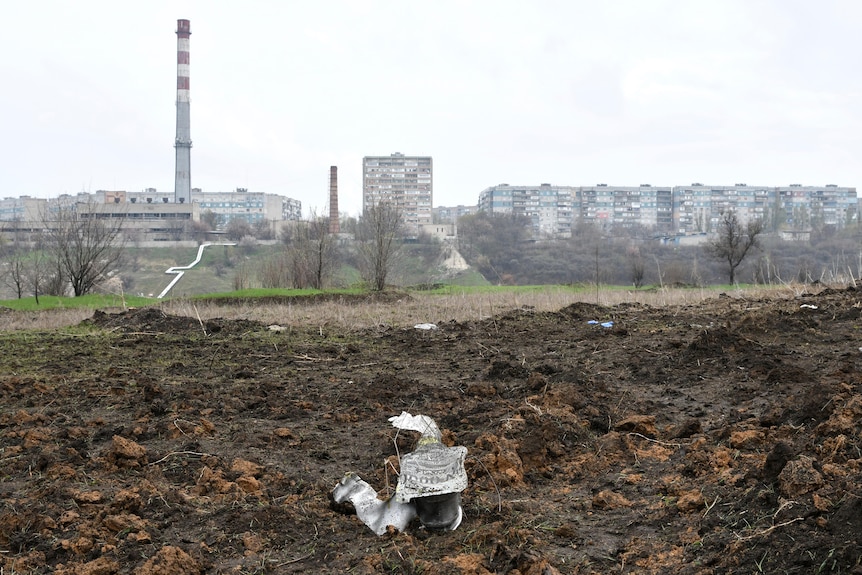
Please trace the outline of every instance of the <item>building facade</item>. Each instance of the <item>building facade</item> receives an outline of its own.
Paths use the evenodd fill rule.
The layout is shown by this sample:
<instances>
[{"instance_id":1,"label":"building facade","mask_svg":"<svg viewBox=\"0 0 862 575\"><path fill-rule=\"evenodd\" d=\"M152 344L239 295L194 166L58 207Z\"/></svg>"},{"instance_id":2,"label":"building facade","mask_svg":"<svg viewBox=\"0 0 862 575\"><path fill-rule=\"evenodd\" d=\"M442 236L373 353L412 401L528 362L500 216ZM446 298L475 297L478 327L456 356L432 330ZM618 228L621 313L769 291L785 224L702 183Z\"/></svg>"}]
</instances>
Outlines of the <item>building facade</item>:
<instances>
[{"instance_id":1,"label":"building facade","mask_svg":"<svg viewBox=\"0 0 862 575\"><path fill-rule=\"evenodd\" d=\"M22 196L18 198L7 197L0 200L0 221L8 222L21 221L39 221L42 217L46 201L28 196Z\"/></svg>"},{"instance_id":2,"label":"building facade","mask_svg":"<svg viewBox=\"0 0 862 575\"><path fill-rule=\"evenodd\" d=\"M417 235L422 225L432 223L433 191L433 165L431 156L406 156L400 153L395 153L389 156L367 156L363 158L363 211L382 202L389 202L400 211L408 234Z\"/></svg>"},{"instance_id":3,"label":"building facade","mask_svg":"<svg viewBox=\"0 0 862 575\"><path fill-rule=\"evenodd\" d=\"M825 226L843 227L855 221L858 216L858 202L855 188L830 184L824 187L817 187L797 185L776 188L775 207L776 217L785 224L788 229L793 231L810 229Z\"/></svg>"},{"instance_id":4,"label":"building facade","mask_svg":"<svg viewBox=\"0 0 862 575\"><path fill-rule=\"evenodd\" d=\"M573 213L574 188L567 186L555 186L547 183L536 186L513 186L505 183L487 188L479 194L478 209L493 214L509 214L525 216L530 219L535 237L570 237L572 228Z\"/></svg>"},{"instance_id":5,"label":"building facade","mask_svg":"<svg viewBox=\"0 0 862 575\"><path fill-rule=\"evenodd\" d=\"M674 220L676 233L683 235L714 232L720 223L722 212L734 211L742 224L757 219L765 220L769 214L770 207L774 205L776 198L776 188L765 186L750 186L741 182L730 186L712 186L694 183L689 186L678 186L674 188Z\"/></svg>"},{"instance_id":6,"label":"building facade","mask_svg":"<svg viewBox=\"0 0 862 575\"><path fill-rule=\"evenodd\" d=\"M198 205L200 215L208 211L216 215L216 229L222 230L234 219L241 218L253 225L263 221L272 222L299 220L302 216L302 207L300 201L280 195L249 191L245 188L238 188L229 192L204 192L199 188L192 188L192 203ZM173 194L159 192L151 187L140 192L124 192L126 202L142 204L168 204L173 202ZM98 196L108 192L96 192L98 201L111 202L110 197L103 198Z\"/></svg>"},{"instance_id":7,"label":"building facade","mask_svg":"<svg viewBox=\"0 0 862 575\"><path fill-rule=\"evenodd\" d=\"M432 213L432 218L435 223L449 223L456 224L460 217L467 215L475 214L478 210L478 205L459 205L457 206L438 206L433 208Z\"/></svg>"},{"instance_id":8,"label":"building facade","mask_svg":"<svg viewBox=\"0 0 862 575\"><path fill-rule=\"evenodd\" d=\"M194 201L190 204L170 202L156 203L144 203L120 201L121 195L126 192L109 192L111 200L103 203L89 202L76 204L75 210L79 218L122 220L121 232L123 237L132 243L143 242L156 242L179 241L189 238L193 231L193 223L200 220L200 208Z\"/></svg>"},{"instance_id":9,"label":"building facade","mask_svg":"<svg viewBox=\"0 0 862 575\"><path fill-rule=\"evenodd\" d=\"M491 213L525 215L531 219L535 237L570 237L572 226L581 224L594 225L605 231L639 227L655 236L708 234L717 230L723 212L734 211L742 223L757 219L762 220L769 232L796 233L827 226L841 228L856 221L859 213L859 203L855 188L834 185L820 186L793 185L784 187L752 186L743 183L721 186L694 183L688 186L663 187L646 184L634 187L601 185L576 187L543 185L537 186L513 186L503 184L485 189L479 194L478 209Z\"/></svg>"},{"instance_id":10,"label":"building facade","mask_svg":"<svg viewBox=\"0 0 862 575\"><path fill-rule=\"evenodd\" d=\"M31 241L43 230L43 221L50 221L52 212L73 207L82 217L100 217L124 218L123 234L133 241L177 241L191 238L196 224L201 218L207 210L216 214L216 231L222 231L234 218L241 218L253 225L266 221L276 232L284 222L302 219L302 206L300 201L280 195L251 192L241 188L231 192L208 193L193 188L191 202L174 202L174 193L159 192L152 187L139 192L129 192L121 190L100 190L94 193L64 194L54 199L38 199L25 196L0 200L0 232L9 237Z\"/></svg>"},{"instance_id":11,"label":"building facade","mask_svg":"<svg viewBox=\"0 0 862 575\"><path fill-rule=\"evenodd\" d=\"M199 193L192 195L192 202L200 204L201 212L210 211L216 214L219 228L223 228L232 220L238 218L245 219L250 225L258 224L263 221L280 221L301 219L301 203L297 200L293 200L279 195L256 192L250 192L244 188L238 188L231 192Z\"/></svg>"},{"instance_id":12,"label":"building facade","mask_svg":"<svg viewBox=\"0 0 862 575\"><path fill-rule=\"evenodd\" d=\"M639 226L663 233L670 233L673 229L673 187L660 187L644 184L636 187L616 186L611 187L606 184L599 184L595 186L576 187L574 193L574 216L582 223L599 226L603 229L618 228L631 228Z\"/></svg>"}]
</instances>

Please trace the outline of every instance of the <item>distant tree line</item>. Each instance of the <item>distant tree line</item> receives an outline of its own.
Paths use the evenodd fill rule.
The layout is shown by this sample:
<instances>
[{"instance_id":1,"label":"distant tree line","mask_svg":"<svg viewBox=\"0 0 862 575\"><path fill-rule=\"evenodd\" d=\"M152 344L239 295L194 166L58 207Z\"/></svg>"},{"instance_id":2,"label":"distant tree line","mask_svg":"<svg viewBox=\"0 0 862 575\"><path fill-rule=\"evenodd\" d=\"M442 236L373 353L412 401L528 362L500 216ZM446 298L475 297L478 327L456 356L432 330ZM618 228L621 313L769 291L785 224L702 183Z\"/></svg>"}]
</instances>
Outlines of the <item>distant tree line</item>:
<instances>
[{"instance_id":1,"label":"distant tree line","mask_svg":"<svg viewBox=\"0 0 862 575\"><path fill-rule=\"evenodd\" d=\"M364 283L372 290L381 291L387 287L387 282L397 262L403 244L402 217L397 207L386 202L367 208L357 220L347 221L341 227L350 231L354 240L342 243L337 236L331 233L328 218L312 213L308 220L293 223L283 229L279 236L282 248L265 260L256 271L255 279L247 269L236 275L235 287L239 289L253 285L266 288L323 289L332 286L335 272L344 263L358 270ZM241 242L249 236L242 235Z\"/></svg>"},{"instance_id":2,"label":"distant tree line","mask_svg":"<svg viewBox=\"0 0 862 575\"><path fill-rule=\"evenodd\" d=\"M836 281L862 275L862 236L858 227L852 226L836 229L825 226L808 241L785 241L774 235L767 235L759 219L742 226L731 211L724 215L711 241L697 247L658 242L647 229L637 227L606 232L591 225L576 225L571 238L535 241L531 238L529 221L526 217L479 212L458 219L458 247L464 258L492 283L509 285L600 283L635 286L676 284L703 285L728 282L769 283Z\"/></svg>"},{"instance_id":3,"label":"distant tree line","mask_svg":"<svg viewBox=\"0 0 862 575\"><path fill-rule=\"evenodd\" d=\"M491 284L510 285L546 284L681 285L701 285L741 282L745 283L834 282L862 277L862 234L856 224L838 229L822 226L805 241L786 241L766 232L767 225L758 220L742 225L731 211L723 215L716 231L704 245L692 246L658 242L648 229L633 227L609 233L591 225L576 225L570 239L533 240L530 222L526 217L481 212L458 219L456 246L465 260ZM278 248L265 258L251 263L240 257L219 262L217 276L232 271L234 288L260 287L325 289L339 283L338 270L352 269L368 288L379 291L408 280L412 283L434 283L440 276L439 264L444 250L441 241L423 237L404 240L399 210L389 204L372 207L358 218L344 218L340 224L342 235L331 235L328 218L312 214L307 220L296 222L276 234L266 225L237 220L226 228L229 238L239 243L239 255L256 245L258 239L278 239ZM0 240L0 284L15 297L50 295L83 295L103 288L110 280L120 281L122 266L136 266L136 255L126 252L121 233L122 218L80 218L71 210L47 217L37 241ZM115 289L127 288L122 281Z\"/></svg>"},{"instance_id":4,"label":"distant tree line","mask_svg":"<svg viewBox=\"0 0 862 575\"><path fill-rule=\"evenodd\" d=\"M19 298L34 296L37 303L41 295L66 295L81 296L92 292L109 281L121 266L124 253L124 240L121 233L123 218L101 218L97 209L89 209L85 217L70 206L42 214L41 232L35 235L35 241L25 243L3 239L0 243L0 253L2 260L0 271L0 281Z\"/></svg>"}]
</instances>

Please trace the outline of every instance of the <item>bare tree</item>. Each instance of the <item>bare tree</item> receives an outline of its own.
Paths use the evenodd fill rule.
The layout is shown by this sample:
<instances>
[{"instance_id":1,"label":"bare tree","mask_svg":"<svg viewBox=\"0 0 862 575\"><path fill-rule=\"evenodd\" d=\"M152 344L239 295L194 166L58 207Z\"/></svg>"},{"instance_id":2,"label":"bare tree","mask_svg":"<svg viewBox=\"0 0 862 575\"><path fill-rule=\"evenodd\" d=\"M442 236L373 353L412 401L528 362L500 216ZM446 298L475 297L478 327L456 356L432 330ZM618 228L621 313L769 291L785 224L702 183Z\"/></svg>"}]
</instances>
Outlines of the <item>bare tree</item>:
<instances>
[{"instance_id":1,"label":"bare tree","mask_svg":"<svg viewBox=\"0 0 862 575\"><path fill-rule=\"evenodd\" d=\"M270 220L265 220L261 219L256 221L252 226L252 234L259 240L270 240L274 239L275 235L273 228L273 222Z\"/></svg>"},{"instance_id":2,"label":"bare tree","mask_svg":"<svg viewBox=\"0 0 862 575\"><path fill-rule=\"evenodd\" d=\"M225 233L229 240L238 242L247 236L252 236L253 232L251 224L243 217L233 217L228 223L225 228Z\"/></svg>"},{"instance_id":3,"label":"bare tree","mask_svg":"<svg viewBox=\"0 0 862 575\"><path fill-rule=\"evenodd\" d=\"M22 299L26 285L26 269L25 254L21 251L15 251L8 256L5 262L6 272L3 276L3 283L15 292L17 298Z\"/></svg>"},{"instance_id":4,"label":"bare tree","mask_svg":"<svg viewBox=\"0 0 862 575\"><path fill-rule=\"evenodd\" d=\"M40 245L32 254L26 270L26 277L27 283L35 300L36 305L38 305L40 295L46 293L53 281L52 272L56 269L55 262L53 262L51 254L47 252Z\"/></svg>"},{"instance_id":5,"label":"bare tree","mask_svg":"<svg viewBox=\"0 0 862 575\"><path fill-rule=\"evenodd\" d=\"M207 208L200 216L200 222L206 225L207 230L213 230L217 229L220 219L218 214Z\"/></svg>"},{"instance_id":6,"label":"bare tree","mask_svg":"<svg viewBox=\"0 0 862 575\"><path fill-rule=\"evenodd\" d=\"M375 291L381 291L385 289L387 276L400 247L397 240L401 232L402 222L400 210L393 204L386 202L381 202L375 205L366 207L357 227L357 248L361 273Z\"/></svg>"},{"instance_id":7,"label":"bare tree","mask_svg":"<svg viewBox=\"0 0 862 575\"><path fill-rule=\"evenodd\" d=\"M165 228L171 241L181 241L188 233L187 228L190 228L186 222L179 220L165 221Z\"/></svg>"},{"instance_id":8,"label":"bare tree","mask_svg":"<svg viewBox=\"0 0 862 575\"><path fill-rule=\"evenodd\" d=\"M45 294L53 294L62 295L65 291L65 280L55 256L48 248L48 244L44 232L34 236L34 247L27 262L26 275L26 280L37 305L39 304L39 296Z\"/></svg>"},{"instance_id":9,"label":"bare tree","mask_svg":"<svg viewBox=\"0 0 862 575\"><path fill-rule=\"evenodd\" d=\"M635 288L638 289L643 285L645 273L645 262L639 250L636 248L630 248L627 252L630 280Z\"/></svg>"},{"instance_id":10,"label":"bare tree","mask_svg":"<svg viewBox=\"0 0 862 575\"><path fill-rule=\"evenodd\" d=\"M278 253L264 260L261 265L258 271L258 279L262 288L284 288L289 286L290 278L288 256L284 253Z\"/></svg>"},{"instance_id":11,"label":"bare tree","mask_svg":"<svg viewBox=\"0 0 862 575\"><path fill-rule=\"evenodd\" d=\"M735 212L731 211L722 212L716 234L706 245L706 252L710 256L725 263L730 284L734 284L736 271L750 251L759 247L760 236L763 231L763 223L761 219L749 220L744 226L739 220Z\"/></svg>"},{"instance_id":12,"label":"bare tree","mask_svg":"<svg viewBox=\"0 0 862 575\"><path fill-rule=\"evenodd\" d=\"M303 259L306 264L310 287L317 289L322 289L331 277L335 264L335 236L329 233L329 223L327 218L319 217L312 211L309 220L297 228L296 239L300 240L301 248L305 255Z\"/></svg>"},{"instance_id":13,"label":"bare tree","mask_svg":"<svg viewBox=\"0 0 862 575\"><path fill-rule=\"evenodd\" d=\"M282 230L281 239L285 245L285 251L271 261L266 270L269 278L286 277L293 288L307 288L322 289L328 284L334 271L337 258L335 236L329 232L328 218L318 217L313 211L309 220L293 222Z\"/></svg>"},{"instance_id":14,"label":"bare tree","mask_svg":"<svg viewBox=\"0 0 862 575\"><path fill-rule=\"evenodd\" d=\"M47 232L47 248L52 255L58 269L59 274L71 287L75 297L87 294L105 280L109 271L117 267L123 256L124 241L121 232L124 218L114 212L101 211L95 203L66 206L43 214L43 224Z\"/></svg>"},{"instance_id":15,"label":"bare tree","mask_svg":"<svg viewBox=\"0 0 862 575\"><path fill-rule=\"evenodd\" d=\"M212 229L202 218L200 221L191 223L190 231L191 237L200 243L202 243L206 240L209 233Z\"/></svg>"}]
</instances>

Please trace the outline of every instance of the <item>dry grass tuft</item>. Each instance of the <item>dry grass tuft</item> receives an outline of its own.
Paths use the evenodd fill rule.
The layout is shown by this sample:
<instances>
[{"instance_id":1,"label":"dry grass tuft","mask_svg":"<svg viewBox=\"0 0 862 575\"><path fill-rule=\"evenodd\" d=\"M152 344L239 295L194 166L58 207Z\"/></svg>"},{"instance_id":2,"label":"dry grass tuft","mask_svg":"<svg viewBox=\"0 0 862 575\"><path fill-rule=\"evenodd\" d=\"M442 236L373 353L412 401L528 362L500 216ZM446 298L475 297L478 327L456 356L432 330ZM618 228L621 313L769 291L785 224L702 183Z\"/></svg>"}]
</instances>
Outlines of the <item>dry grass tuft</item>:
<instances>
[{"instance_id":1,"label":"dry grass tuft","mask_svg":"<svg viewBox=\"0 0 862 575\"><path fill-rule=\"evenodd\" d=\"M41 330L48 330L66 327L77 324L93 316L93 310L84 308L70 309L56 309L40 311L17 311L6 308L0 308L0 331Z\"/></svg>"}]
</instances>

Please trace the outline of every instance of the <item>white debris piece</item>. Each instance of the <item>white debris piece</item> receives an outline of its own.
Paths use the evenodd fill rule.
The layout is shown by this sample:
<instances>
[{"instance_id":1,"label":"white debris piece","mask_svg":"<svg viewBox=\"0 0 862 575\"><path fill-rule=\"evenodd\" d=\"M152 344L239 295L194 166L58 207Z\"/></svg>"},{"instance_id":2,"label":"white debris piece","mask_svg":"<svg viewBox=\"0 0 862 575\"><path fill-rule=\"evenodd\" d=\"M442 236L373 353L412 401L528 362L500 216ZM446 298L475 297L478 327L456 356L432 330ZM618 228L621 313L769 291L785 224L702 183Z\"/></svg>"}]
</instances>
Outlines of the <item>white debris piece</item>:
<instances>
[{"instance_id":1,"label":"white debris piece","mask_svg":"<svg viewBox=\"0 0 862 575\"><path fill-rule=\"evenodd\" d=\"M437 325L432 323L419 323L421 324L417 324L413 327L416 329L423 330L434 330L438 329Z\"/></svg>"},{"instance_id":2,"label":"white debris piece","mask_svg":"<svg viewBox=\"0 0 862 575\"><path fill-rule=\"evenodd\" d=\"M424 437L432 437L439 442L443 438L436 423L431 417L424 415L413 415L403 410L400 415L388 418L393 427L404 430L410 430L419 432Z\"/></svg>"},{"instance_id":3,"label":"white debris piece","mask_svg":"<svg viewBox=\"0 0 862 575\"><path fill-rule=\"evenodd\" d=\"M416 516L415 506L400 502L393 498L384 501L378 498L376 491L356 474L348 472L333 490L333 498L338 504L349 500L356 510L358 518L378 535L383 535L390 525L402 532Z\"/></svg>"}]
</instances>

